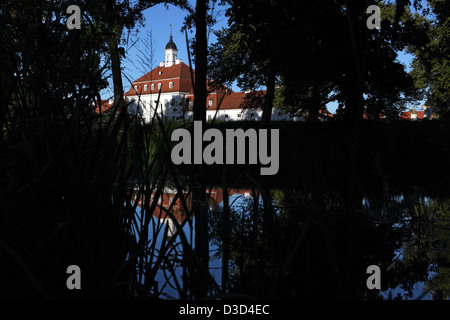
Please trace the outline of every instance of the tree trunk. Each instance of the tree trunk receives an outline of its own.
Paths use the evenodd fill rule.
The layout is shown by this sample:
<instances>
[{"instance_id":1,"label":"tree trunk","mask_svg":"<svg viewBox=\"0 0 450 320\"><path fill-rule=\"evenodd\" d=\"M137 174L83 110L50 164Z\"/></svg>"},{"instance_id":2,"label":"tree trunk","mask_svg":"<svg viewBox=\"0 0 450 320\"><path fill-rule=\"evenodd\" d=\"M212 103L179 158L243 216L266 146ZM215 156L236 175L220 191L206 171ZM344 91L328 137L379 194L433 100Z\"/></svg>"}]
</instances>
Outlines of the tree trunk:
<instances>
[{"instance_id":1,"label":"tree trunk","mask_svg":"<svg viewBox=\"0 0 450 320\"><path fill-rule=\"evenodd\" d=\"M206 111L207 85L206 81L207 73L207 23L206 19L207 11L207 0L197 0L196 7L196 16L195 20L196 28L195 55L195 74L194 97L194 121L201 121L205 124L206 118Z\"/></svg>"},{"instance_id":2,"label":"tree trunk","mask_svg":"<svg viewBox=\"0 0 450 320\"><path fill-rule=\"evenodd\" d=\"M263 126L267 126L269 124L271 117L272 113L274 96L275 92L275 86L276 76L274 71L270 69L267 79L267 86L266 84L267 89L264 101L262 118L262 122Z\"/></svg>"},{"instance_id":3,"label":"tree trunk","mask_svg":"<svg viewBox=\"0 0 450 320\"><path fill-rule=\"evenodd\" d=\"M114 97L114 104L117 109L116 117L124 110L123 90L123 86L121 74L121 64L119 51L118 44L116 39L112 39L108 44L109 45L109 49L111 60L111 67L113 79Z\"/></svg>"},{"instance_id":4,"label":"tree trunk","mask_svg":"<svg viewBox=\"0 0 450 320\"><path fill-rule=\"evenodd\" d=\"M193 195L195 222L195 248L198 264L195 279L197 281L194 295L196 299L206 297L209 285L209 245L208 222L208 212L206 204L206 188L196 177L198 170L194 170L194 182ZM207 0L197 0L196 5L195 21L196 27L195 57L196 61L195 68L196 68L194 90L194 121L202 121L202 129L206 121L206 106L207 90L206 85L207 63L207 45L206 28Z\"/></svg>"},{"instance_id":5,"label":"tree trunk","mask_svg":"<svg viewBox=\"0 0 450 320\"><path fill-rule=\"evenodd\" d=\"M354 9L354 4L350 2L347 7L347 18L349 33L349 39L350 43L348 44L352 49L353 65L349 64L346 77L346 106L350 121L353 122L357 132L359 124L363 116L363 82L362 78L363 70L361 62L361 46L362 40L360 35L359 38L355 28L358 24L359 16L353 12L358 12L358 8Z\"/></svg>"},{"instance_id":6,"label":"tree trunk","mask_svg":"<svg viewBox=\"0 0 450 320\"><path fill-rule=\"evenodd\" d=\"M223 243L222 266L222 290L225 294L228 290L229 276L229 271L230 249L230 241L231 241L230 237L231 233L230 218L230 213L228 191L226 173L226 167L224 170L222 181L223 180L222 186L223 190L223 217L222 215L223 223L223 234L222 239Z\"/></svg>"},{"instance_id":7,"label":"tree trunk","mask_svg":"<svg viewBox=\"0 0 450 320\"><path fill-rule=\"evenodd\" d=\"M314 121L318 121L319 111L321 107L321 99L320 92L318 86L314 86L312 90L310 103L309 110L309 119L307 120Z\"/></svg>"}]
</instances>

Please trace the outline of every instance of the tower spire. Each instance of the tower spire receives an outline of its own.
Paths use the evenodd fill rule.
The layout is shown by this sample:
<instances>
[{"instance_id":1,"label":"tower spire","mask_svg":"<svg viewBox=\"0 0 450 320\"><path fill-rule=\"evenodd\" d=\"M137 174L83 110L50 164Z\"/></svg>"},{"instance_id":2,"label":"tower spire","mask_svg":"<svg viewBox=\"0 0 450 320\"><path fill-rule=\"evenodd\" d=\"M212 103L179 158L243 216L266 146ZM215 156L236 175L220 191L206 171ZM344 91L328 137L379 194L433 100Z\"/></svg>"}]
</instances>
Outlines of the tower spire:
<instances>
[{"instance_id":1,"label":"tower spire","mask_svg":"<svg viewBox=\"0 0 450 320\"><path fill-rule=\"evenodd\" d=\"M177 48L174 42L173 43L172 30L172 26L170 23L170 39L166 46L165 51L165 66L168 67L169 67L176 63L177 59Z\"/></svg>"}]
</instances>

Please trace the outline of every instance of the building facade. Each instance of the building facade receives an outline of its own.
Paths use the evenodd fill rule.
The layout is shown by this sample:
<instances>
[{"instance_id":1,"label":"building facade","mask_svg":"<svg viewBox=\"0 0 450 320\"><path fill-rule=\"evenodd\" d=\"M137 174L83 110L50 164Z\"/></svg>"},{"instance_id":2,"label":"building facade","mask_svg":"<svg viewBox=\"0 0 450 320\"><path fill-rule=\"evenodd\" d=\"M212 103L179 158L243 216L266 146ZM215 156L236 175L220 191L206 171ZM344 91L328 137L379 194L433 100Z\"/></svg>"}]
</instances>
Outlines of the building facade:
<instances>
[{"instance_id":1,"label":"building facade","mask_svg":"<svg viewBox=\"0 0 450 320\"><path fill-rule=\"evenodd\" d=\"M165 48L165 61L160 63L156 68L134 81L129 91L123 95L131 111L139 115L148 122L157 115L164 120L172 120L176 121L192 119L194 96L192 81L195 77L195 71L178 58L178 51L171 34L170 39ZM261 120L262 110L258 108L244 108L243 104L248 93L240 92L233 92L229 89L219 90L212 90L209 86L206 104L206 120L214 120L231 121L242 120ZM272 113L272 120L289 120L300 121L299 117L293 117L278 110L274 109Z\"/></svg>"}]
</instances>

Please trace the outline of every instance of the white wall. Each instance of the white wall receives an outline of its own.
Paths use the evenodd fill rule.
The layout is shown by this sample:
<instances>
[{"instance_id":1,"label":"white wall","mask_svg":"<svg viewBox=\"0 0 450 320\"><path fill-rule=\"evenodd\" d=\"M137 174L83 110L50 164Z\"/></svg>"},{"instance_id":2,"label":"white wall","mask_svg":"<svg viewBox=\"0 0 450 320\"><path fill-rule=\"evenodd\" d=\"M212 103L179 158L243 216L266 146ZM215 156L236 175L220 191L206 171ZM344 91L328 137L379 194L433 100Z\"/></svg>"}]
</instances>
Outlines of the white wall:
<instances>
[{"instance_id":1,"label":"white wall","mask_svg":"<svg viewBox=\"0 0 450 320\"><path fill-rule=\"evenodd\" d=\"M230 109L220 110L217 112L216 119L227 121L249 120L253 120L257 121L261 120L262 116L262 110L258 109L248 108L250 109ZM278 109L273 109L271 120L278 121L291 121L292 119L289 114L281 114ZM216 110L207 110L207 120L213 119L215 114L216 114Z\"/></svg>"},{"instance_id":2,"label":"white wall","mask_svg":"<svg viewBox=\"0 0 450 320\"><path fill-rule=\"evenodd\" d=\"M146 94L139 96L131 96L127 97L129 104L129 110L134 113L138 112L137 113L143 117L145 121L149 122L153 118L155 111L161 116L165 116L167 120L179 118L183 116L184 105L179 103L184 101L185 94L179 93L175 93L162 93L158 100L158 94Z\"/></svg>"},{"instance_id":3,"label":"white wall","mask_svg":"<svg viewBox=\"0 0 450 320\"><path fill-rule=\"evenodd\" d=\"M175 93L162 93L156 111L164 120L181 120L184 116L184 120L193 119L193 112L189 111L183 112L184 104L180 105L180 101L184 101L186 94L177 92ZM206 119L208 121L213 119L215 115L217 120L226 121L252 120L259 121L262 117L262 109L247 108L249 109L230 109L218 110L216 115L216 110L207 110ZM128 101L135 100L129 104L129 110L134 113L138 112L147 122L151 121L156 107L156 102L158 98L158 94L146 94L139 97L134 96L127 97ZM283 114L274 108L272 112L271 120L278 121L302 121L301 117L292 117L288 114ZM150 102L152 101L152 109Z\"/></svg>"}]
</instances>

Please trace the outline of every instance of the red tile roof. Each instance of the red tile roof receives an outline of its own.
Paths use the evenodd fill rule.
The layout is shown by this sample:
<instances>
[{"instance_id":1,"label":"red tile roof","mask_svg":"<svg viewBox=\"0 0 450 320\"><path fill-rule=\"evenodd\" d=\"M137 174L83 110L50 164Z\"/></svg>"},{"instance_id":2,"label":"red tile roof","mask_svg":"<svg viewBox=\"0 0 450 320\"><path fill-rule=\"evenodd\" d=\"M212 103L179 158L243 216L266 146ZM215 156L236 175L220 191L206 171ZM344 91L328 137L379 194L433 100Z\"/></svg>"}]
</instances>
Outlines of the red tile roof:
<instances>
[{"instance_id":1,"label":"red tile roof","mask_svg":"<svg viewBox=\"0 0 450 320\"><path fill-rule=\"evenodd\" d=\"M94 102L93 101L93 106L95 106L94 112L98 114L107 112L114 104L112 101L108 100L101 100L100 104L99 106L98 101Z\"/></svg>"},{"instance_id":2,"label":"red tile roof","mask_svg":"<svg viewBox=\"0 0 450 320\"><path fill-rule=\"evenodd\" d=\"M231 109L242 109L241 105L244 101L245 96L246 94L242 92L232 92L227 94L223 92L213 92L208 95L206 101L206 106L207 110L216 110L218 105L220 105L220 110ZM195 101L194 95L190 95L186 97L191 102ZM213 106L208 105L210 100L213 100Z\"/></svg>"},{"instance_id":3,"label":"red tile roof","mask_svg":"<svg viewBox=\"0 0 450 320\"><path fill-rule=\"evenodd\" d=\"M129 91L124 94L126 96L133 96L152 93L156 94L159 92L158 88L158 84L161 84L161 93L174 92L183 92L187 93L186 98L192 103L194 100L192 80L189 66L182 62L181 62L170 67L159 66L133 82ZM220 105L220 109L241 109L247 93L239 92L232 92L230 89L226 88L219 90L211 88L208 81L208 89L210 93L207 97L207 110L216 110L218 105ZM209 100L213 100L213 105L209 106ZM194 79L195 81L195 70L192 69ZM145 85L147 85L147 91L143 90ZM151 85L154 84L154 89L151 91ZM168 85L172 81L172 88ZM137 86L137 92L134 87L134 86ZM260 92L264 94L265 90Z\"/></svg>"},{"instance_id":4,"label":"red tile roof","mask_svg":"<svg viewBox=\"0 0 450 320\"><path fill-rule=\"evenodd\" d=\"M220 109L238 109L242 108L241 104L245 101L244 100L246 93L242 92L234 92L232 93L224 96L222 102L221 100ZM216 109L214 108L207 108L210 109Z\"/></svg>"},{"instance_id":5,"label":"red tile roof","mask_svg":"<svg viewBox=\"0 0 450 320\"><path fill-rule=\"evenodd\" d=\"M132 85L129 91L124 94L126 96L132 96L140 94L148 94L153 93L157 94L159 91L158 84L162 84L161 92L178 92L193 93L190 68L185 63L181 62L179 64L175 64L170 67L161 66L157 67L143 76L132 82ZM154 84L155 89L151 90L151 84ZM171 81L173 84L172 88L168 85ZM143 90L145 85L147 85L147 91ZM192 68L194 79L195 77L195 72ZM133 88L137 85L137 91Z\"/></svg>"},{"instance_id":6,"label":"red tile roof","mask_svg":"<svg viewBox=\"0 0 450 320\"><path fill-rule=\"evenodd\" d=\"M330 112L328 110L325 106L322 106L319 110L319 115L322 115L327 117L332 118L335 116Z\"/></svg>"},{"instance_id":7,"label":"red tile roof","mask_svg":"<svg viewBox=\"0 0 450 320\"><path fill-rule=\"evenodd\" d=\"M175 64L170 67L161 66L157 67L143 76L134 81L133 84L141 82L157 81L174 78L184 78L191 79L190 68L185 63L181 62L179 64ZM195 75L195 70L192 69L192 70Z\"/></svg>"},{"instance_id":8,"label":"red tile roof","mask_svg":"<svg viewBox=\"0 0 450 320\"><path fill-rule=\"evenodd\" d=\"M244 106L251 107L252 105L251 99L245 99L248 98L247 93L243 92L234 92L230 91L226 93L223 91L216 91L211 93L207 96L206 105L207 110L216 110L218 105L220 110L238 109L242 109ZM190 102L194 102L194 95L189 95L186 97ZM265 91L258 91L260 97L264 97ZM208 105L210 100L214 100L212 106Z\"/></svg>"}]
</instances>

